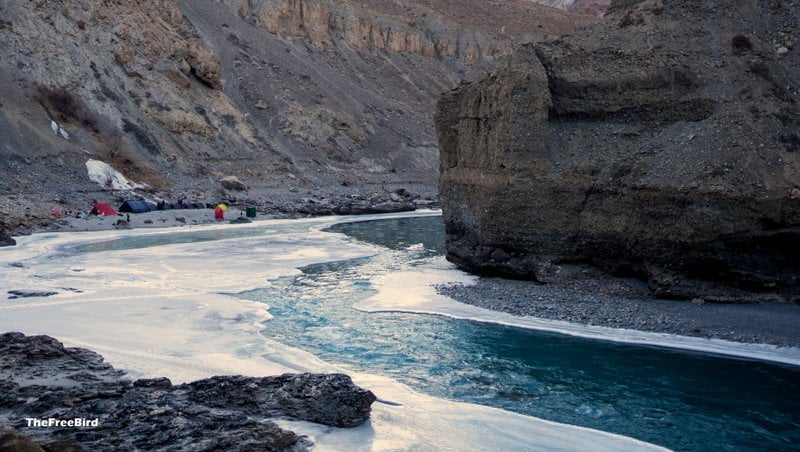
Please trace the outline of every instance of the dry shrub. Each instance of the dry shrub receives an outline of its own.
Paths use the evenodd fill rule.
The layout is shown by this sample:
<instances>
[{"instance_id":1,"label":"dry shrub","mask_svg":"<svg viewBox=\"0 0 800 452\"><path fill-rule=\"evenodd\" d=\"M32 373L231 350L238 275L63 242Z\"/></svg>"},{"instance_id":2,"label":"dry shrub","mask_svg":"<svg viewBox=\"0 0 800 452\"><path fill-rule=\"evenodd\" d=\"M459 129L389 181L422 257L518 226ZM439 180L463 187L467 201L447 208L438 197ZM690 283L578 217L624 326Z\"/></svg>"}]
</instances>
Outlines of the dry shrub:
<instances>
[{"instance_id":1,"label":"dry shrub","mask_svg":"<svg viewBox=\"0 0 800 452\"><path fill-rule=\"evenodd\" d=\"M170 184L164 180L163 176L146 161L132 151L119 132L106 133L99 139L97 144L94 149L94 154L101 160L108 164L121 173L127 178L135 182L144 182L150 187L147 191L153 192L164 191L168 189Z\"/></svg>"},{"instance_id":2,"label":"dry shrub","mask_svg":"<svg viewBox=\"0 0 800 452\"><path fill-rule=\"evenodd\" d=\"M95 133L100 132L97 118L90 112L82 101L64 87L55 88L40 84L36 89L36 99L43 107L47 111L51 118L55 119L62 123L72 123L86 128Z\"/></svg>"}]
</instances>

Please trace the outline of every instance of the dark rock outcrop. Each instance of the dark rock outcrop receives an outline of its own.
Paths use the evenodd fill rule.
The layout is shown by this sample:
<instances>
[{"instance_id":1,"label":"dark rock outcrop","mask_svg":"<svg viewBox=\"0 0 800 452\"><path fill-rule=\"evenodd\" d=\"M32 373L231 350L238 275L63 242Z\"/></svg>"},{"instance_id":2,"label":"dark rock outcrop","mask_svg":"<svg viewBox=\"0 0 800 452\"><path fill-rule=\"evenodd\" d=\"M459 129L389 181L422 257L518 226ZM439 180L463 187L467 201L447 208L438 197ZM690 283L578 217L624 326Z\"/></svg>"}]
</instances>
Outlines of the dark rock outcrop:
<instances>
[{"instance_id":1,"label":"dark rock outcrop","mask_svg":"<svg viewBox=\"0 0 800 452\"><path fill-rule=\"evenodd\" d=\"M52 291L13 290L12 290L7 292L8 296L8 299L26 298L39 297L46 297L58 294L58 292Z\"/></svg>"},{"instance_id":2,"label":"dark rock outcrop","mask_svg":"<svg viewBox=\"0 0 800 452\"><path fill-rule=\"evenodd\" d=\"M131 382L94 352L78 348L67 348L49 336L26 336L20 333L0 334L0 425L11 426L47 449L53 440L88 450L145 450L160 449L183 450L304 450L310 441L278 426L269 419L288 418L341 427L354 427L367 420L375 397L370 391L358 388L347 375L294 374L257 378L237 376L219 376L175 386L167 378L143 379ZM98 426L30 428L25 418L70 420L76 418L98 419Z\"/></svg>"},{"instance_id":3,"label":"dark rock outcrop","mask_svg":"<svg viewBox=\"0 0 800 452\"><path fill-rule=\"evenodd\" d=\"M13 428L6 427L0 430L0 452L44 452L43 448L25 436L20 434Z\"/></svg>"},{"instance_id":4,"label":"dark rock outcrop","mask_svg":"<svg viewBox=\"0 0 800 452\"><path fill-rule=\"evenodd\" d=\"M548 281L559 278L564 264L591 263L616 274L645 278L656 296L676 298L702 298L712 301L780 301L800 299L800 156L798 150L800 59L796 48L786 53L778 47L797 42L798 12L782 2L738 0L723 8L688 0L614 1L602 23L581 29L562 41L522 46L501 70L479 82L463 84L440 99L436 118L441 152L441 193L447 233L448 258L469 271Z\"/></svg>"},{"instance_id":5,"label":"dark rock outcrop","mask_svg":"<svg viewBox=\"0 0 800 452\"><path fill-rule=\"evenodd\" d=\"M11 237L9 232L5 223L0 222L0 246L11 246L16 245L16 241Z\"/></svg>"}]
</instances>

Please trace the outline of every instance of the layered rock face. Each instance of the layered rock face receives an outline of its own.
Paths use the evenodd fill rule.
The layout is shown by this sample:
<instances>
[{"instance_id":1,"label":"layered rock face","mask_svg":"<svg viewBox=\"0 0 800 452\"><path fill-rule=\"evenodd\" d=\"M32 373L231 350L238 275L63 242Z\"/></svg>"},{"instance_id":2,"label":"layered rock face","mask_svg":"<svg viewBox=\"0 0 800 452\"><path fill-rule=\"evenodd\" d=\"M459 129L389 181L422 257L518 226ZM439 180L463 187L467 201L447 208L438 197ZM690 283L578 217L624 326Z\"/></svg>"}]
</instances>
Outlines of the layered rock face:
<instances>
[{"instance_id":1,"label":"layered rock face","mask_svg":"<svg viewBox=\"0 0 800 452\"><path fill-rule=\"evenodd\" d=\"M691 1L614 1L601 24L581 28L572 36L556 43L528 45L520 48L503 68L481 82L464 84L441 98L436 118L441 152L441 191L447 234L448 258L470 271L546 281L557 280L571 263L594 264L615 274L645 278L656 295L677 298L701 297L711 301L800 300L800 118L798 109L800 65L796 45L800 14L786 2L737 1L723 9Z\"/></svg>"},{"instance_id":2,"label":"layered rock face","mask_svg":"<svg viewBox=\"0 0 800 452\"><path fill-rule=\"evenodd\" d=\"M238 12L245 19L252 20L271 33L308 39L316 46L327 49L343 45L355 50L384 50L395 52L418 54L431 58L455 58L470 65L510 53L514 42L526 40L540 40L546 33L560 34L571 30L573 19L562 12L539 7L534 15L530 13L531 4L518 0L510 0L497 4L450 2L443 4L429 0L412 0L394 3L377 0L354 2L338 0L249 0L243 2ZM538 26L531 27L530 20L535 17Z\"/></svg>"},{"instance_id":3,"label":"layered rock face","mask_svg":"<svg viewBox=\"0 0 800 452\"><path fill-rule=\"evenodd\" d=\"M369 419L371 405L376 399L372 392L356 387L348 376L340 374L287 374L273 377L253 378L237 376L220 376L175 386L166 378L138 380L131 382L94 352L77 348L67 348L49 336L26 336L20 333L0 334L0 424L14 428L48 450L261 450L306 450L312 443L306 438L279 427L270 419L286 417L338 427L355 427ZM97 425L85 427L29 427L25 418L71 420L76 418L97 419ZM0 445L11 443L32 443L12 431L0 431Z\"/></svg>"}]
</instances>

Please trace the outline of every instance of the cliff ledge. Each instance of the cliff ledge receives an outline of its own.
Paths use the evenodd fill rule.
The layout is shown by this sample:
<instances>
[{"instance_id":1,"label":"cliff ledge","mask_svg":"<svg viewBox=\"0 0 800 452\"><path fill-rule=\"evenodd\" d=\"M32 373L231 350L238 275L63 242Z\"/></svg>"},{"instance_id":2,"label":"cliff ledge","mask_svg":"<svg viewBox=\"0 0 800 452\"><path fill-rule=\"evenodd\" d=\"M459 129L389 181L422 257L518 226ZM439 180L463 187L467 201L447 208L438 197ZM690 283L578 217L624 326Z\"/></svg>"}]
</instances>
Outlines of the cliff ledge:
<instances>
[{"instance_id":1,"label":"cliff ledge","mask_svg":"<svg viewBox=\"0 0 800 452\"><path fill-rule=\"evenodd\" d=\"M574 273L574 264L599 266L615 275L644 278L655 295L668 298L696 298L720 302L800 300L800 118L799 109L800 49L796 45L800 13L787 2L736 1L726 8L679 0L614 1L602 23L586 26L561 41L521 46L503 68L479 82L462 84L439 100L436 121L441 153L440 186L447 237L448 258L469 271L549 282Z\"/></svg>"}]
</instances>

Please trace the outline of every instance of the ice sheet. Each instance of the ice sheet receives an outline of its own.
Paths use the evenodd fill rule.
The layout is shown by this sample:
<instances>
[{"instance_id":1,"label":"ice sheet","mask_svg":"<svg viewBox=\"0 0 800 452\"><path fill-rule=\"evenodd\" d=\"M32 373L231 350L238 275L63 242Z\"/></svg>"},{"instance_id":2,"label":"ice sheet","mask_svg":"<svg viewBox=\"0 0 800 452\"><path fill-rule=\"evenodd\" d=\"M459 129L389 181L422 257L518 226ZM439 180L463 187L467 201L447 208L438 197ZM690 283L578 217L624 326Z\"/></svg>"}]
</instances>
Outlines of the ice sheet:
<instances>
[{"instance_id":1,"label":"ice sheet","mask_svg":"<svg viewBox=\"0 0 800 452\"><path fill-rule=\"evenodd\" d=\"M781 347L765 344L752 344L713 339L698 338L661 333L576 324L562 321L517 316L461 303L437 293L434 286L448 283L473 284L476 278L461 271L442 259L435 269L413 270L388 274L373 281L377 294L355 307L366 312L403 312L433 314L456 318L566 334L573 336L624 343L675 348L736 357L763 360L800 366L800 348Z\"/></svg>"},{"instance_id":2,"label":"ice sheet","mask_svg":"<svg viewBox=\"0 0 800 452\"><path fill-rule=\"evenodd\" d=\"M136 235L165 233L175 231L110 231L99 233L44 234L21 238L17 247L0 250L0 295L12 289L56 290L59 294L51 297L0 300L0 330L52 335L69 345L86 347L101 353L112 365L129 371L132 377L166 376L178 383L220 374L267 375L289 372L344 372L353 376L356 383L373 391L383 401L374 404L371 422L355 429L337 429L309 423L293 422L290 427L313 438L319 450L406 450L410 449L499 450L650 450L656 447L622 436L547 421L492 408L428 397L386 377L358 373L320 360L301 350L288 347L261 335L261 322L270 318L266 305L221 294L269 284L269 280L297 272L297 268L308 264L354 258L375 253L375 248L353 242L342 235L319 232L324 225L353 219L331 218L293 221L296 232L274 236L254 237L57 257L62 246ZM266 228L287 224L287 220L259 222L248 227ZM428 290L424 284L412 298L419 302ZM220 225L203 228L221 229L238 226Z\"/></svg>"}]
</instances>

